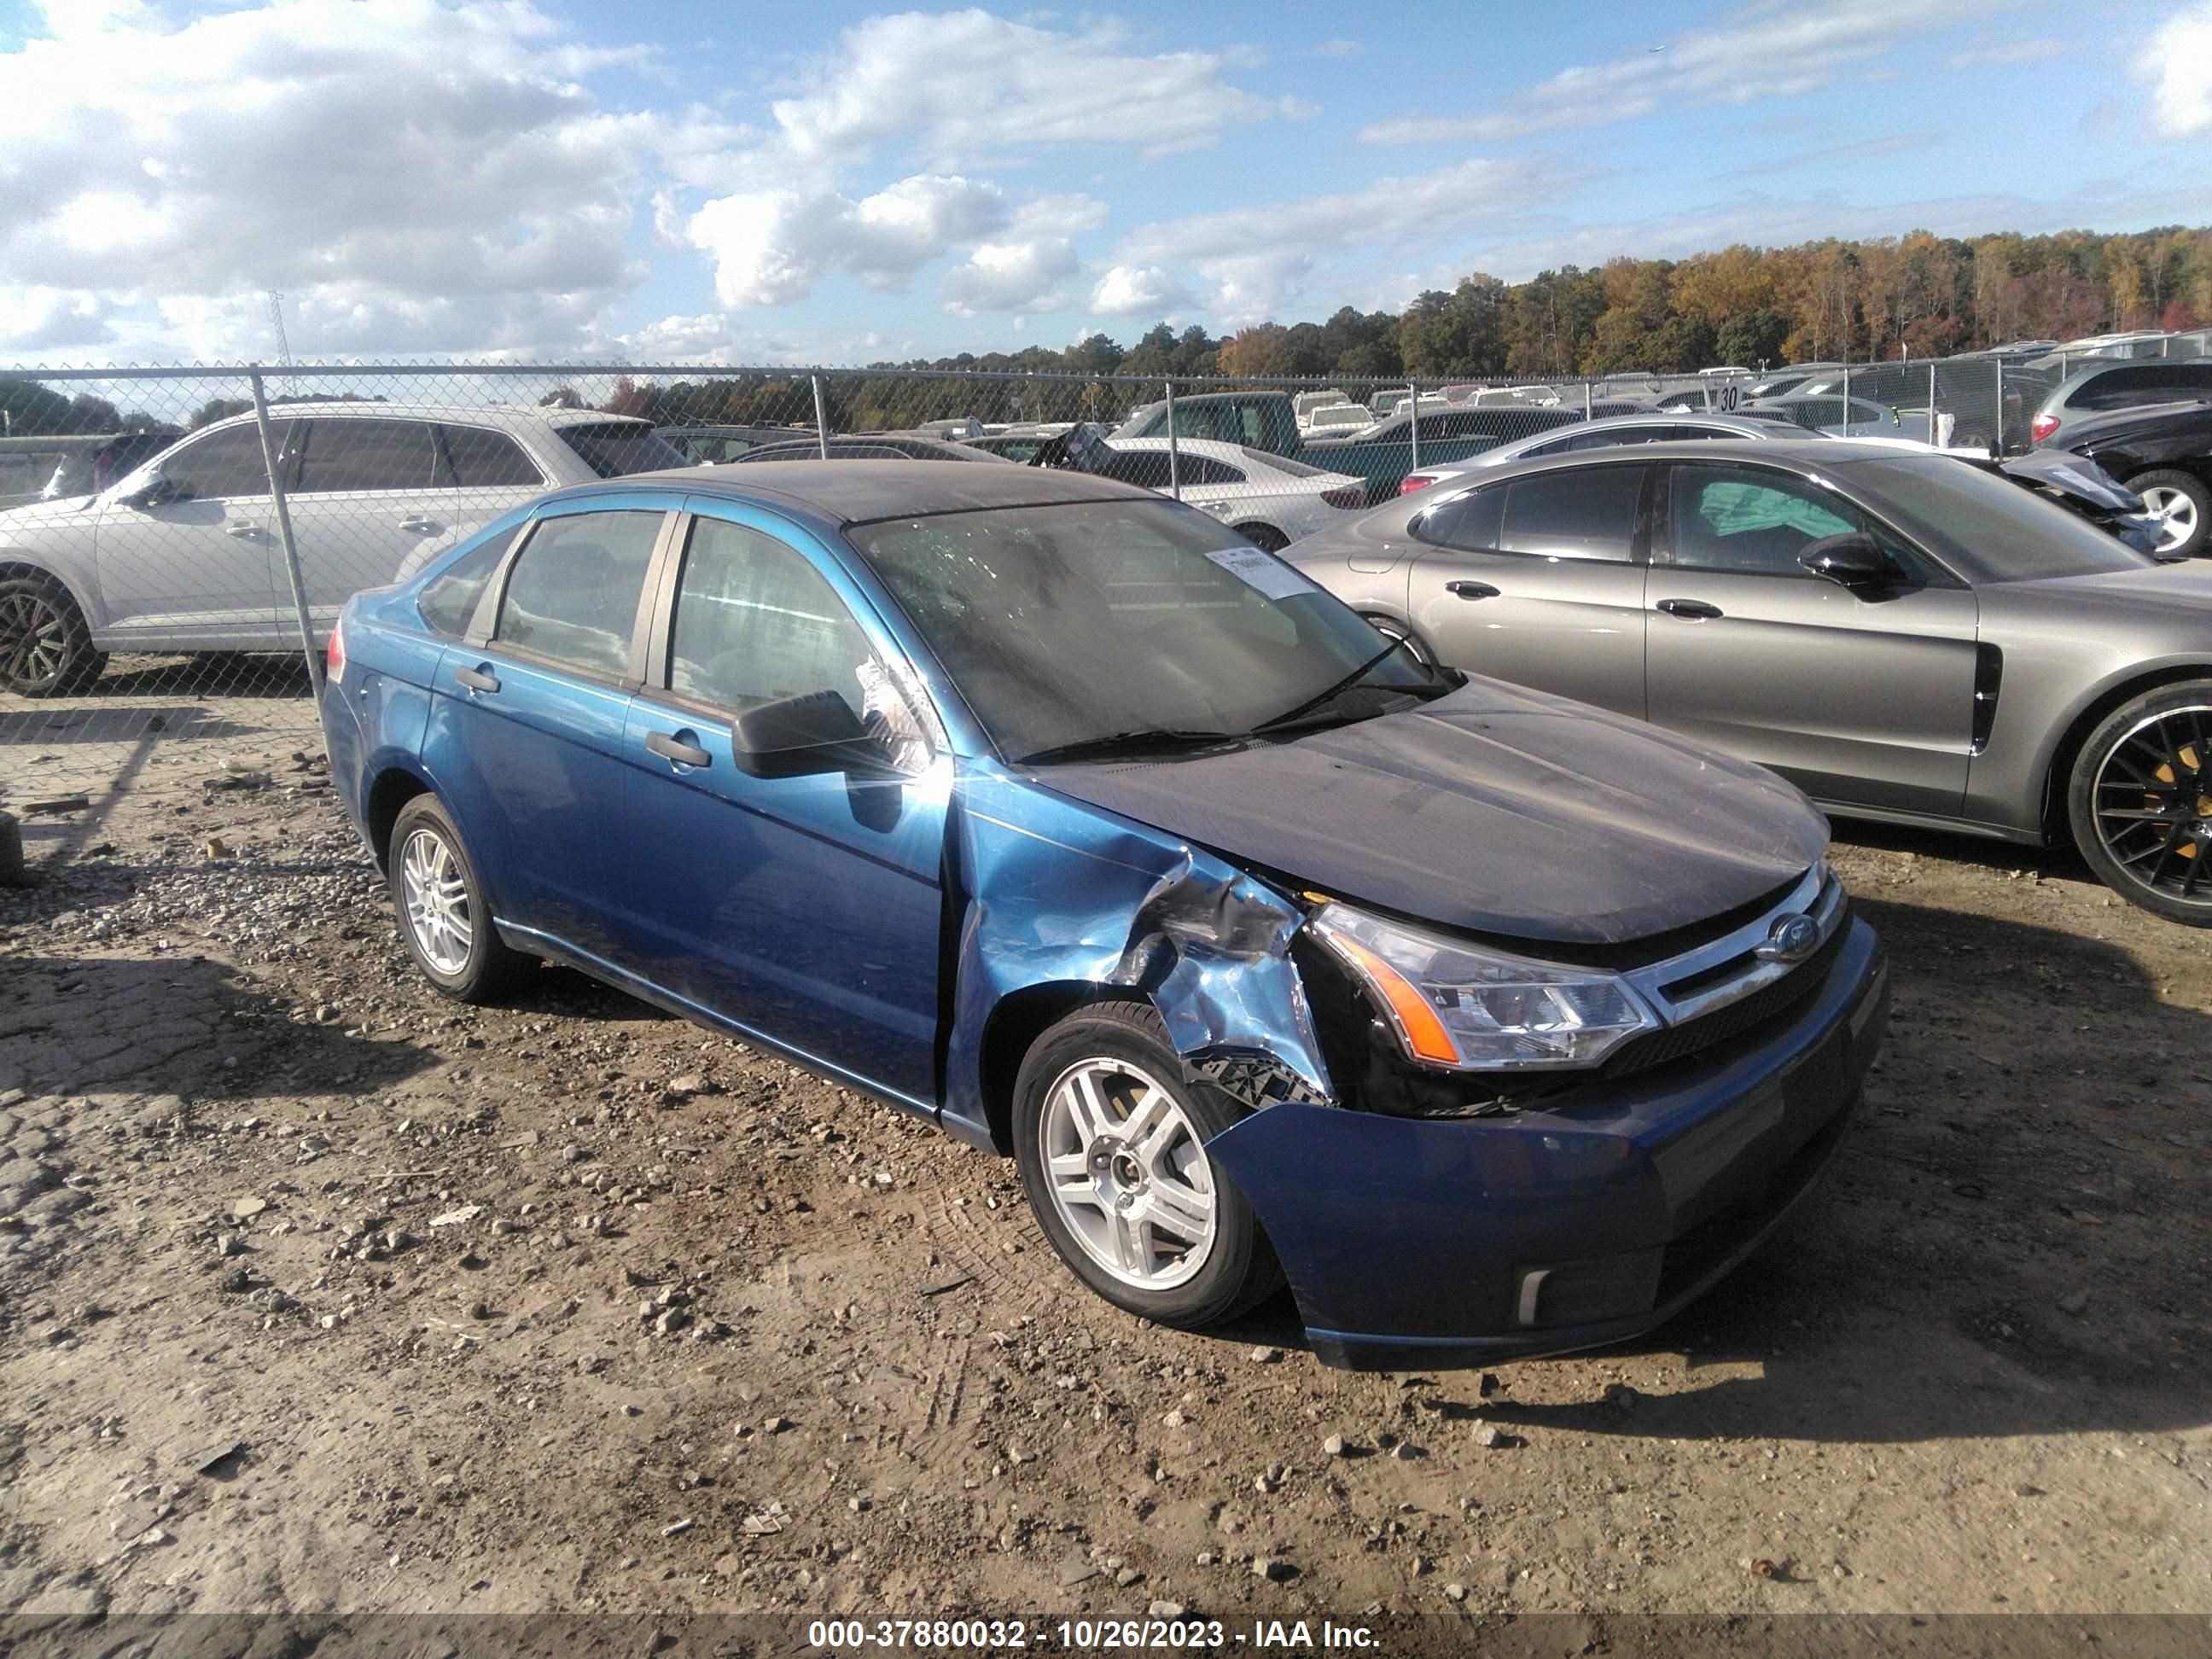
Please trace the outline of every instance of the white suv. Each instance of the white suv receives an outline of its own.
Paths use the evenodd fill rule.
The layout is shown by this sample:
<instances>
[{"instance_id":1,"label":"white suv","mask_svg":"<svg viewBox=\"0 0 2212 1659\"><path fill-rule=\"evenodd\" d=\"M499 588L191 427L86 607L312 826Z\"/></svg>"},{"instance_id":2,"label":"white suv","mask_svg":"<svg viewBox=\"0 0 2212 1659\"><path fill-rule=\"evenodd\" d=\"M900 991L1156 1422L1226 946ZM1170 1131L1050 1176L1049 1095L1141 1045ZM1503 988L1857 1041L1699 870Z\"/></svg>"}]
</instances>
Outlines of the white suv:
<instances>
[{"instance_id":1,"label":"white suv","mask_svg":"<svg viewBox=\"0 0 2212 1659\"><path fill-rule=\"evenodd\" d=\"M99 675L108 652L279 650L297 646L295 615L258 428L246 414L194 432L96 495L38 502L0 513L0 688L37 697L80 690ZM585 410L444 407L361 401L283 404L270 415L311 620L321 638L350 594L394 578L551 487L689 465L641 420Z\"/></svg>"}]
</instances>

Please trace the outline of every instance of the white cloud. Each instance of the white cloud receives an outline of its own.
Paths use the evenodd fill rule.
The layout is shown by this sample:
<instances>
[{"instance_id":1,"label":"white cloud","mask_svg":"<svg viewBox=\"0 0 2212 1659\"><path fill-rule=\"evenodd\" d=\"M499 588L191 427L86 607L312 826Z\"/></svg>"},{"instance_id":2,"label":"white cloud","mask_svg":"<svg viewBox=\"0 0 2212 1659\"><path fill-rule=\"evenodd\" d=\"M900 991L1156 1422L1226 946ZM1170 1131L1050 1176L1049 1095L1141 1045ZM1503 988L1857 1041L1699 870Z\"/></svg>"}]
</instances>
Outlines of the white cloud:
<instances>
[{"instance_id":1,"label":"white cloud","mask_svg":"<svg viewBox=\"0 0 2212 1659\"><path fill-rule=\"evenodd\" d=\"M25 352L44 352L103 344L113 338L106 306L94 295L46 286L0 286L0 339Z\"/></svg>"},{"instance_id":2,"label":"white cloud","mask_svg":"<svg viewBox=\"0 0 2212 1659\"><path fill-rule=\"evenodd\" d=\"M132 310L143 325L158 296L187 323L196 350L268 349L260 290L284 289L296 313L295 350L337 350L356 337L392 349L439 337L464 350L511 337L557 343L641 279L624 249L643 169L665 149L685 153L702 142L684 119L609 113L574 77L639 54L578 47L526 0L451 7L429 0L289 0L173 22L131 0L52 0L43 33L0 58L0 267L22 289L73 296L33 316L13 306L0 319L0 341L22 350L52 343L58 318Z\"/></svg>"},{"instance_id":3,"label":"white cloud","mask_svg":"<svg viewBox=\"0 0 2212 1659\"><path fill-rule=\"evenodd\" d=\"M1213 285L1208 308L1231 326L1261 320L1295 298L1324 252L1429 243L1506 228L1575 188L1586 176L1562 167L1554 157L1473 159L1416 176L1377 179L1356 192L1314 196L1286 203L1258 204L1139 227L1125 238L1116 255L1124 265L1190 264Z\"/></svg>"},{"instance_id":4,"label":"white cloud","mask_svg":"<svg viewBox=\"0 0 2212 1659\"><path fill-rule=\"evenodd\" d=\"M1004 192L994 184L955 175L917 174L858 201L828 188L794 187L728 195L709 201L690 216L684 228L690 241L714 258L717 301L729 308L782 305L805 299L821 278L833 271L843 271L878 289L899 289L922 267L951 249L998 228L1008 217Z\"/></svg>"},{"instance_id":5,"label":"white cloud","mask_svg":"<svg viewBox=\"0 0 2212 1659\"><path fill-rule=\"evenodd\" d=\"M2179 141L2212 131L2212 3L2199 3L2174 13L2153 34L2130 64L2131 77L2152 85L2150 129L2159 138Z\"/></svg>"},{"instance_id":6,"label":"white cloud","mask_svg":"<svg viewBox=\"0 0 2212 1659\"><path fill-rule=\"evenodd\" d=\"M838 52L806 74L803 91L772 104L776 147L797 162L835 167L862 159L878 144L897 144L939 171L973 164L976 158L1032 154L1039 146L1071 144L1122 146L1159 155L1212 144L1228 127L1255 123L1279 111L1275 101L1235 88L1222 79L1223 58L1194 51L1139 56L1120 50L1125 34L1113 21L1088 21L1069 32L969 9L945 14L905 13L868 19L842 32Z\"/></svg>"},{"instance_id":7,"label":"white cloud","mask_svg":"<svg viewBox=\"0 0 2212 1659\"><path fill-rule=\"evenodd\" d=\"M1116 264L1105 272L1095 287L1087 308L1091 315L1118 317L1143 315L1161 316L1188 307L1193 301L1189 291L1163 268L1150 264Z\"/></svg>"},{"instance_id":8,"label":"white cloud","mask_svg":"<svg viewBox=\"0 0 2212 1659\"><path fill-rule=\"evenodd\" d=\"M1045 197L1018 210L1004 234L976 246L967 260L947 274L941 290L945 310L968 317L982 312L1048 313L1065 308L1069 301L1060 287L1081 268L1072 239L1076 233L1100 228L1109 218L1105 204L1085 196Z\"/></svg>"},{"instance_id":9,"label":"white cloud","mask_svg":"<svg viewBox=\"0 0 2212 1659\"><path fill-rule=\"evenodd\" d=\"M1972 17L2003 9L2013 0L1959 0L1932 9L1922 0L1844 0L1821 6L1777 6L1760 0L1734 13L1710 30L1686 32L1656 49L1646 49L1603 64L1571 67L1483 115L1401 117L1373 124L1358 134L1362 142L1380 144L1505 141L1544 132L1614 125L1668 109L1709 104L1738 104L1813 93L1870 64L1913 35L1957 27Z\"/></svg>"}]
</instances>

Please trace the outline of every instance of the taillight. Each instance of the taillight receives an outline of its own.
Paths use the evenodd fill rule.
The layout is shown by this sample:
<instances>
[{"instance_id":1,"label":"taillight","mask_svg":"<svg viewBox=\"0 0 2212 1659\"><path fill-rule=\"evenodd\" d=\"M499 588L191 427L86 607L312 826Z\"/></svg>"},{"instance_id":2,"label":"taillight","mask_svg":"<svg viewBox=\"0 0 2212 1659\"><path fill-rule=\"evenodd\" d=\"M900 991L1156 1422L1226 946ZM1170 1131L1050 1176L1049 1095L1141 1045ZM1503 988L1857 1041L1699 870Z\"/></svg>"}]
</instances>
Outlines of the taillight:
<instances>
[{"instance_id":1,"label":"taillight","mask_svg":"<svg viewBox=\"0 0 2212 1659\"><path fill-rule=\"evenodd\" d=\"M326 647L326 677L331 683L342 683L345 664L345 651L341 620L334 623Z\"/></svg>"},{"instance_id":2,"label":"taillight","mask_svg":"<svg viewBox=\"0 0 2212 1659\"><path fill-rule=\"evenodd\" d=\"M2059 429L2060 421L2056 416L2039 412L2033 417L2031 426L2031 435L2033 442L2040 443L2047 440Z\"/></svg>"},{"instance_id":3,"label":"taillight","mask_svg":"<svg viewBox=\"0 0 2212 1659\"><path fill-rule=\"evenodd\" d=\"M1409 474L1400 483L1399 492L1401 495L1418 492L1436 481L1436 475L1416 471Z\"/></svg>"},{"instance_id":4,"label":"taillight","mask_svg":"<svg viewBox=\"0 0 2212 1659\"><path fill-rule=\"evenodd\" d=\"M1346 509L1362 508L1367 504L1364 486L1354 484L1344 486L1324 491L1320 498L1332 507Z\"/></svg>"}]
</instances>

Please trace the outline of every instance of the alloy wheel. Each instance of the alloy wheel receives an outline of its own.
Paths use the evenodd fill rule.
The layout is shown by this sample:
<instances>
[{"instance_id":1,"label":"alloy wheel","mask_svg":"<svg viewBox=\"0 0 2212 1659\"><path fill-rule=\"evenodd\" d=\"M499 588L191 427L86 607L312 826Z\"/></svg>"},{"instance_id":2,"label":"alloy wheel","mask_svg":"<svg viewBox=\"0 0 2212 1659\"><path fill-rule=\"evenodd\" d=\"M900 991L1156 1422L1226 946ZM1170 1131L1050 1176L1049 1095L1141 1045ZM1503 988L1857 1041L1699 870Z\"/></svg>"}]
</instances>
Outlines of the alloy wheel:
<instances>
[{"instance_id":1,"label":"alloy wheel","mask_svg":"<svg viewBox=\"0 0 2212 1659\"><path fill-rule=\"evenodd\" d=\"M2152 515L2160 521L2161 532L2156 550L2161 553L2174 551L2187 543L2198 529L2198 511L2197 502L2183 490L2168 486L2153 485L2142 491L2142 497Z\"/></svg>"},{"instance_id":2,"label":"alloy wheel","mask_svg":"<svg viewBox=\"0 0 2212 1659\"><path fill-rule=\"evenodd\" d=\"M2212 706L2191 706L2161 711L2143 720L2113 743L2096 772L2093 809L2097 833L2105 850L2127 876L2154 893L2189 904L2212 907Z\"/></svg>"},{"instance_id":3,"label":"alloy wheel","mask_svg":"<svg viewBox=\"0 0 2212 1659\"><path fill-rule=\"evenodd\" d=\"M465 881L459 863L445 839L428 828L416 828L407 838L401 853L405 917L411 936L425 959L439 972L450 976L460 975L467 966L473 942L473 930Z\"/></svg>"},{"instance_id":4,"label":"alloy wheel","mask_svg":"<svg viewBox=\"0 0 2212 1659\"><path fill-rule=\"evenodd\" d=\"M70 653L68 622L58 603L46 594L20 590L0 597L0 679L20 686L42 686L59 679Z\"/></svg>"},{"instance_id":5,"label":"alloy wheel","mask_svg":"<svg viewBox=\"0 0 2212 1659\"><path fill-rule=\"evenodd\" d=\"M1170 1289L1188 1281L1203 1267L1215 1240L1218 1210L1211 1168L1199 1137L1175 1097L1155 1079L1125 1060L1097 1057L1078 1062L1063 1072L1046 1096L1041 1151L1054 1206L1080 1248L1100 1267L1119 1281L1148 1291Z\"/></svg>"}]
</instances>

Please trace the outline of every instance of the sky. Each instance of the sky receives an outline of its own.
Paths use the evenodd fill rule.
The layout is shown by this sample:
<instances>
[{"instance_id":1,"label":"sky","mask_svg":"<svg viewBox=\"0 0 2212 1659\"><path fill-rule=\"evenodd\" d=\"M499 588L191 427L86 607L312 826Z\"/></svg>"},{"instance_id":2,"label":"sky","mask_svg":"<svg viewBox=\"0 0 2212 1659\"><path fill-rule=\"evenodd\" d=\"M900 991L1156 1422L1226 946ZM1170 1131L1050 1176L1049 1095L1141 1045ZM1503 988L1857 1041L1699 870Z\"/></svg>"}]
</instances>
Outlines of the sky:
<instances>
[{"instance_id":1,"label":"sky","mask_svg":"<svg viewBox=\"0 0 2212 1659\"><path fill-rule=\"evenodd\" d=\"M0 0L0 360L56 366L271 358L270 289L300 360L484 358L833 365L1066 343L1100 331L1127 343L1158 320L1212 331L1402 305L1475 269L1517 281L1550 266L1823 238L2212 224L2212 0L1753 0L1753 3L1297 3L1292 0L1129 4L1112 12L949 8L901 11L813 0L640 5L541 0Z\"/></svg>"}]
</instances>

